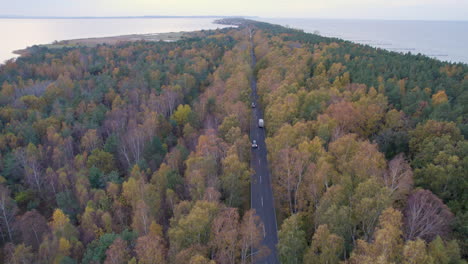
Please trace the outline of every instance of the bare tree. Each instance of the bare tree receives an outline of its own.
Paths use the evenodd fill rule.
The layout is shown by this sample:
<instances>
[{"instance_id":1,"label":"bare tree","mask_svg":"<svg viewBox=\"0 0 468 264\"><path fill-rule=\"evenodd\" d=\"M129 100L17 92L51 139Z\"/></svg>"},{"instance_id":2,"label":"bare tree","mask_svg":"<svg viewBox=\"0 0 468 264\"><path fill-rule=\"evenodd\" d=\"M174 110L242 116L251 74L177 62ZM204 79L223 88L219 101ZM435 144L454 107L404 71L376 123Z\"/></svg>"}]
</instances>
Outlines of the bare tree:
<instances>
[{"instance_id":1,"label":"bare tree","mask_svg":"<svg viewBox=\"0 0 468 264\"><path fill-rule=\"evenodd\" d=\"M118 238L114 240L114 241L107 250L106 253L106 259L104 263L105 264L119 264L128 263L129 259L130 259L130 255L128 251L128 246L126 241L121 238Z\"/></svg>"},{"instance_id":2,"label":"bare tree","mask_svg":"<svg viewBox=\"0 0 468 264\"><path fill-rule=\"evenodd\" d=\"M259 216L255 214L255 210L249 210L244 214L242 222L240 228L240 238L239 243L241 262L243 264L249 263L249 259L257 259L269 254L269 250L266 246L262 246L261 244L263 237L264 229L264 225Z\"/></svg>"},{"instance_id":3,"label":"bare tree","mask_svg":"<svg viewBox=\"0 0 468 264\"><path fill-rule=\"evenodd\" d=\"M4 232L8 235L8 241L13 241L13 236L14 226L13 226L15 215L17 211L16 203L11 199L9 189L4 186L0 184L0 227L2 238L5 242Z\"/></svg>"},{"instance_id":4,"label":"bare tree","mask_svg":"<svg viewBox=\"0 0 468 264\"><path fill-rule=\"evenodd\" d=\"M40 158L42 154L40 150L40 146L36 147L34 144L30 143L27 147L19 150L16 153L17 158L19 159L24 169L26 182L33 188L41 192L42 190L42 186L44 179L42 169L40 163Z\"/></svg>"},{"instance_id":5,"label":"bare tree","mask_svg":"<svg viewBox=\"0 0 468 264\"><path fill-rule=\"evenodd\" d=\"M166 89L168 90L164 90L163 96L162 98L167 105L168 113L167 112L164 114L168 115L172 115L176 106L180 103L181 99L182 96L177 92L173 90L175 89Z\"/></svg>"},{"instance_id":6,"label":"bare tree","mask_svg":"<svg viewBox=\"0 0 468 264\"><path fill-rule=\"evenodd\" d=\"M227 263L232 264L236 263L238 256L238 250L237 245L239 230L239 216L237 208L225 208L213 221L211 231L211 237L210 244L213 250L212 255L213 259L215 259L220 263Z\"/></svg>"},{"instance_id":7,"label":"bare tree","mask_svg":"<svg viewBox=\"0 0 468 264\"><path fill-rule=\"evenodd\" d=\"M35 210L27 212L18 219L17 223L16 223L21 233L22 239L24 244L32 246L33 249L36 250L38 249L42 241L44 235L48 233L49 229L47 224L47 220L39 213Z\"/></svg>"},{"instance_id":8,"label":"bare tree","mask_svg":"<svg viewBox=\"0 0 468 264\"><path fill-rule=\"evenodd\" d=\"M284 148L279 153L280 157L279 161L275 165L276 187L278 191L284 199L288 202L289 212L292 214L297 212L298 208L298 191L300 190L307 167L309 165L307 161L305 156L300 153L300 152L293 148Z\"/></svg>"},{"instance_id":9,"label":"bare tree","mask_svg":"<svg viewBox=\"0 0 468 264\"><path fill-rule=\"evenodd\" d=\"M398 200L404 198L411 190L413 183L413 173L411 167L405 159L403 153L400 153L391 160L388 164L388 170L384 173L383 177L385 186L389 188L393 197Z\"/></svg>"},{"instance_id":10,"label":"bare tree","mask_svg":"<svg viewBox=\"0 0 468 264\"><path fill-rule=\"evenodd\" d=\"M121 142L119 146L122 154L124 156L128 166L129 166L134 162L139 162L142 154L145 142L145 137L141 130L137 127L132 127L134 128L129 128L128 132L123 135Z\"/></svg>"},{"instance_id":11,"label":"bare tree","mask_svg":"<svg viewBox=\"0 0 468 264\"><path fill-rule=\"evenodd\" d=\"M127 126L128 120L129 119L133 118L133 117L128 109L116 108L109 111L106 115L106 119L104 122L103 130L109 135L113 133L118 133L122 131L125 131Z\"/></svg>"},{"instance_id":12,"label":"bare tree","mask_svg":"<svg viewBox=\"0 0 468 264\"><path fill-rule=\"evenodd\" d=\"M152 137L156 134L157 124L158 126L157 117L157 112L145 111L140 117L139 124L136 119L137 118L129 120L125 131L122 131L120 135L120 141L119 148L121 155L129 167L134 163L138 163L143 157L143 151L146 143L150 141Z\"/></svg>"},{"instance_id":13,"label":"bare tree","mask_svg":"<svg viewBox=\"0 0 468 264\"><path fill-rule=\"evenodd\" d=\"M437 236L443 236L450 232L450 226L454 218L454 216L446 205L436 196L431 191L419 189L415 191L409 196L407 205L404 211L405 236L407 240L413 240L419 237L427 241L431 241Z\"/></svg>"}]
</instances>

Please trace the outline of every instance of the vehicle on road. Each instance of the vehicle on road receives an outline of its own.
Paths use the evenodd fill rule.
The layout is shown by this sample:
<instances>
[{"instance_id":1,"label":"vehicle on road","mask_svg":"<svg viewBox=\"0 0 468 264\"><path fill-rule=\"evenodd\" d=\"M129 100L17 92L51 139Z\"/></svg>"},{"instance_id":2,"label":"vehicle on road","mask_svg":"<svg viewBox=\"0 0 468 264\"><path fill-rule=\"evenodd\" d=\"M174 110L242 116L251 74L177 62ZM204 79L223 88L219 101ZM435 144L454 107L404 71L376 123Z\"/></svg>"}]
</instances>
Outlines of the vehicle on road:
<instances>
[{"instance_id":1,"label":"vehicle on road","mask_svg":"<svg viewBox=\"0 0 468 264\"><path fill-rule=\"evenodd\" d=\"M255 102L252 102L251 105L252 108L255 108L256 106Z\"/></svg>"},{"instance_id":2,"label":"vehicle on road","mask_svg":"<svg viewBox=\"0 0 468 264\"><path fill-rule=\"evenodd\" d=\"M259 119L258 122L258 126L261 128L265 127L264 126L264 120L263 119Z\"/></svg>"},{"instance_id":3,"label":"vehicle on road","mask_svg":"<svg viewBox=\"0 0 468 264\"><path fill-rule=\"evenodd\" d=\"M253 139L252 144L252 148L258 148L258 145L255 139L254 141Z\"/></svg>"}]
</instances>

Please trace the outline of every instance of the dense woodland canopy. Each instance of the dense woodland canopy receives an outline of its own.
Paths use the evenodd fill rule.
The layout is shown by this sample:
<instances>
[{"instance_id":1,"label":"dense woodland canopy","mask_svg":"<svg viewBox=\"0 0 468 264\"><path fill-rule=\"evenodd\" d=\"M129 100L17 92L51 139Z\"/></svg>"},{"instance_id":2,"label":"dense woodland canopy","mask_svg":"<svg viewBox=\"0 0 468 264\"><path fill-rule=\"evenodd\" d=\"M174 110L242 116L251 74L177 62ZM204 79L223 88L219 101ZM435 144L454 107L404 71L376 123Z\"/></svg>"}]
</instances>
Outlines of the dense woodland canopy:
<instances>
[{"instance_id":1,"label":"dense woodland canopy","mask_svg":"<svg viewBox=\"0 0 468 264\"><path fill-rule=\"evenodd\" d=\"M264 23L243 20L238 28L195 32L178 42L135 42L87 47L52 49L35 47L26 55L0 66L0 227L1 263L224 263L247 263L267 250L261 246L262 223L250 208L250 155L249 133L250 78L256 78L268 136L267 142L279 231L278 253L282 263L347 263L352 264L389 263L465 263L468 254L468 65L441 62L421 55L399 54ZM251 69L249 33L252 29L257 65Z\"/></svg>"}]
</instances>

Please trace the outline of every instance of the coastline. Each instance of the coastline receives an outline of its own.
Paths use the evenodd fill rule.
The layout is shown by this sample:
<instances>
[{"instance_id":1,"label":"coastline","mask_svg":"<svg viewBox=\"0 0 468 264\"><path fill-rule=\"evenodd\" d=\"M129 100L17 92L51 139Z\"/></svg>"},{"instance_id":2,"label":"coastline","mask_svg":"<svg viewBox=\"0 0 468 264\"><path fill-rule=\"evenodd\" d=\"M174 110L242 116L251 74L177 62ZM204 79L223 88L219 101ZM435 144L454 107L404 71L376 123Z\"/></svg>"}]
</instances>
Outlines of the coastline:
<instances>
[{"instance_id":1,"label":"coastline","mask_svg":"<svg viewBox=\"0 0 468 264\"><path fill-rule=\"evenodd\" d=\"M85 38L62 40L47 44L40 44L21 49L15 50L11 52L16 55L15 57L27 55L33 51L33 47L45 47L51 49L81 47L94 47L100 44L116 45L120 42L143 41L177 41L199 30L193 31L185 31L165 33L135 34L123 35L119 35L103 37ZM370 39L365 36L361 38L351 38L339 35L335 36L328 34L321 34L317 29L315 33L305 24L302 28L297 25L293 24L298 29L306 32L318 34L324 37L333 38L337 38L346 41L350 41L357 44L370 46L374 48L381 49L402 54L406 54L410 53L414 55L421 54L443 62L458 64L458 63L467 64L468 58L462 54L456 54L452 49L450 52L439 49L432 48L424 50L419 48L414 48L418 45L405 45L386 40L376 40ZM220 18L211 22L214 24L235 27L250 20L235 18ZM279 25L281 21L272 22L267 19L260 19L255 21ZM5 62L0 61L0 65Z\"/></svg>"},{"instance_id":2,"label":"coastline","mask_svg":"<svg viewBox=\"0 0 468 264\"><path fill-rule=\"evenodd\" d=\"M52 43L46 44L42 44L29 47L22 49L14 50L13 53L20 56L27 55L33 47L45 47L50 49L54 49L72 47L94 47L101 44L113 45L124 42L145 41L156 42L160 41L171 42L177 41L187 37L191 32L180 31L182 32L155 33L149 34L137 34L123 35L103 37L87 38L74 39L57 41Z\"/></svg>"}]
</instances>

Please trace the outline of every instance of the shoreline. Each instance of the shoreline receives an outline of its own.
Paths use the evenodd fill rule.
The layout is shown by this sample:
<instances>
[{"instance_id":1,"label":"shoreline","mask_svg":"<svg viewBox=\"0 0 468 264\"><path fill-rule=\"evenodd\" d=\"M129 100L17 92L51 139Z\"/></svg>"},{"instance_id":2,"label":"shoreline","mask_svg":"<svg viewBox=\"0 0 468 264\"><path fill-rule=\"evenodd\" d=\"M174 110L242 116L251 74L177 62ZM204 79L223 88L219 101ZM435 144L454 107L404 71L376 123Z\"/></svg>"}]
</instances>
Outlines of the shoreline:
<instances>
[{"instance_id":1,"label":"shoreline","mask_svg":"<svg viewBox=\"0 0 468 264\"><path fill-rule=\"evenodd\" d=\"M82 47L95 47L100 44L115 45L122 42L149 41L162 41L171 42L183 39L189 36L193 33L200 30L196 30L194 31L187 31L160 33L138 34L83 38L56 41L52 43L44 44L40 44L12 51L12 54L17 55L9 59L17 58L19 56L26 56L32 52L38 47L40 48L44 47L50 49ZM431 53L419 51L415 48L394 48L392 43L383 42L382 44L371 43L375 40L365 39L354 40L342 38L344 36L337 36L323 35L319 33L307 32L314 34L318 34L324 37L331 38L337 38L344 41L349 41L361 45L366 45L374 48L402 54L407 54L409 51L413 55L420 53L425 56L435 59L442 62L446 62L456 64L460 63L467 64L463 59L456 59L446 53L436 51ZM234 17L221 17L211 22L214 24L230 27L237 27L251 19L245 19ZM272 23L271 21L253 20L254 21L266 23ZM0 65L4 64L7 60L3 62L0 61ZM298 29L303 31L305 29Z\"/></svg>"},{"instance_id":2,"label":"shoreline","mask_svg":"<svg viewBox=\"0 0 468 264\"><path fill-rule=\"evenodd\" d=\"M45 47L49 49L54 49L72 47L94 47L101 44L114 45L119 43L128 42L145 41L156 42L160 41L169 42L174 42L188 37L191 32L182 31L178 32L157 33L143 34L136 34L124 35L101 37L84 38L56 41L52 43L36 45L22 49L15 50L11 53L22 56L26 55L30 52L32 48L37 47Z\"/></svg>"}]
</instances>

